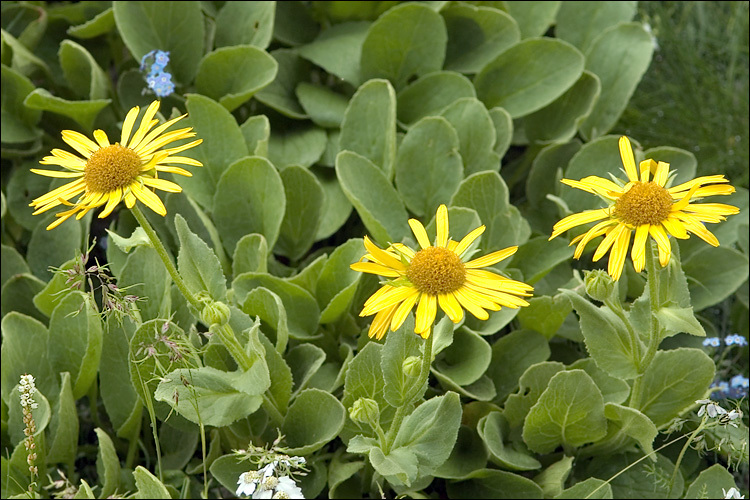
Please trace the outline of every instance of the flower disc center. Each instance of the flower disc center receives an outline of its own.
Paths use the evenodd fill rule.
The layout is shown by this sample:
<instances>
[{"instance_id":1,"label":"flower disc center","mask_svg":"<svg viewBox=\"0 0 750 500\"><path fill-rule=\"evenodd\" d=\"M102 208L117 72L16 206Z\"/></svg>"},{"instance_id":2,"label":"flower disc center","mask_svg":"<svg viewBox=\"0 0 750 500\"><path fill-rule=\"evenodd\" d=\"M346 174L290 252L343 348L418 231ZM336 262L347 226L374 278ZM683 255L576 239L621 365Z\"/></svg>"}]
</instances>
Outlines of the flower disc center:
<instances>
[{"instance_id":1,"label":"flower disc center","mask_svg":"<svg viewBox=\"0 0 750 500\"><path fill-rule=\"evenodd\" d=\"M124 188L131 184L141 172L142 161L138 154L128 148L115 144L98 150L91 155L84 169L84 180L89 191L107 193L119 188Z\"/></svg>"},{"instance_id":2,"label":"flower disc center","mask_svg":"<svg viewBox=\"0 0 750 500\"><path fill-rule=\"evenodd\" d=\"M407 278L420 292L435 295L452 292L460 288L466 280L466 271L463 263L455 253L443 247L429 247L416 252L406 273Z\"/></svg>"},{"instance_id":3,"label":"flower disc center","mask_svg":"<svg viewBox=\"0 0 750 500\"><path fill-rule=\"evenodd\" d=\"M635 182L632 187L615 202L614 209L614 214L623 221L634 226L648 225L657 225L668 218L673 204L672 198L667 189L653 182Z\"/></svg>"}]
</instances>

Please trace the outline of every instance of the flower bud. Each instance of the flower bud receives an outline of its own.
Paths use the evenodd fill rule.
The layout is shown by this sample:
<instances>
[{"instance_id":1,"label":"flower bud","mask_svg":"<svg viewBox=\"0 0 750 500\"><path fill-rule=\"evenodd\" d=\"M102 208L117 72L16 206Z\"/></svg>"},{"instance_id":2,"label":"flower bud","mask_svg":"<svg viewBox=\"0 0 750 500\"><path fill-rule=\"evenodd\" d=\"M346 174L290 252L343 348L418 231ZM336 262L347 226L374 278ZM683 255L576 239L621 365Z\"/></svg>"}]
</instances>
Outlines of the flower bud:
<instances>
[{"instance_id":1,"label":"flower bud","mask_svg":"<svg viewBox=\"0 0 750 500\"><path fill-rule=\"evenodd\" d=\"M420 372L422 361L420 357L416 356L410 356L403 360L402 367L403 371L407 376L412 377L417 377Z\"/></svg>"},{"instance_id":2,"label":"flower bud","mask_svg":"<svg viewBox=\"0 0 750 500\"><path fill-rule=\"evenodd\" d=\"M603 302L614 297L617 297L618 291L617 284L604 270L595 270L593 271L586 272L584 280L586 293L593 299Z\"/></svg>"},{"instance_id":3,"label":"flower bud","mask_svg":"<svg viewBox=\"0 0 750 500\"><path fill-rule=\"evenodd\" d=\"M205 324L210 326L214 324L223 325L227 323L231 315L231 311L227 305L221 302L215 301L206 304L201 312L201 319Z\"/></svg>"},{"instance_id":4,"label":"flower bud","mask_svg":"<svg viewBox=\"0 0 750 500\"><path fill-rule=\"evenodd\" d=\"M354 422L363 423L370 425L377 424L379 421L379 407L377 402L368 398L358 398L349 410L350 417Z\"/></svg>"}]
</instances>

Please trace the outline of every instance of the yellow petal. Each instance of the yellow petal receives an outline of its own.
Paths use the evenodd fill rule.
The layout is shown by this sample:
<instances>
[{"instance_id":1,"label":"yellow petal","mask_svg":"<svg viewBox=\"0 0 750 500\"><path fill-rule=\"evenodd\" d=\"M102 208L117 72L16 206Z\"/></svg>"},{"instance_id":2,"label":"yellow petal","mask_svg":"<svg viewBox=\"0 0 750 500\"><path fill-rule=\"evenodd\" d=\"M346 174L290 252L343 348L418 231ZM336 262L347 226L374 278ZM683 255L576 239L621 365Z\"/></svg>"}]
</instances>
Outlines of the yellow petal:
<instances>
[{"instance_id":1,"label":"yellow petal","mask_svg":"<svg viewBox=\"0 0 750 500\"><path fill-rule=\"evenodd\" d=\"M649 224L644 224L637 227L636 229L631 256L635 271L640 273L645 266L645 252L646 250L645 245L648 238L649 230Z\"/></svg>"},{"instance_id":2,"label":"yellow petal","mask_svg":"<svg viewBox=\"0 0 750 500\"><path fill-rule=\"evenodd\" d=\"M447 294L438 294L438 302L441 308L451 320L452 322L456 323L460 322L463 317L463 310L452 292Z\"/></svg>"},{"instance_id":3,"label":"yellow petal","mask_svg":"<svg viewBox=\"0 0 750 500\"><path fill-rule=\"evenodd\" d=\"M49 177L60 178L68 178L81 177L83 174L80 172L51 171L47 170L35 169L30 169L31 172L41 175Z\"/></svg>"},{"instance_id":4,"label":"yellow petal","mask_svg":"<svg viewBox=\"0 0 750 500\"><path fill-rule=\"evenodd\" d=\"M606 218L610 216L610 208L606 208L604 209L592 210L570 215L564 218L554 225L552 234L549 240L550 240L572 228L581 225Z\"/></svg>"},{"instance_id":5,"label":"yellow petal","mask_svg":"<svg viewBox=\"0 0 750 500\"><path fill-rule=\"evenodd\" d=\"M702 186L707 184L726 183L730 182L722 175L714 175L712 176L703 176L670 188L668 190L670 194L675 194L683 191L687 191L691 189L694 185ZM676 197L681 197L681 194Z\"/></svg>"},{"instance_id":6,"label":"yellow petal","mask_svg":"<svg viewBox=\"0 0 750 500\"><path fill-rule=\"evenodd\" d=\"M600 222L590 229L590 230L571 241L571 245L578 241L579 242L574 253L574 258L579 259L584 251L585 247L591 240L608 232L608 227L619 223L615 220L611 219Z\"/></svg>"},{"instance_id":7,"label":"yellow petal","mask_svg":"<svg viewBox=\"0 0 750 500\"><path fill-rule=\"evenodd\" d=\"M460 257L468 248L485 230L486 226L482 225L472 231L463 238L457 245L453 251Z\"/></svg>"},{"instance_id":8,"label":"yellow petal","mask_svg":"<svg viewBox=\"0 0 750 500\"><path fill-rule=\"evenodd\" d=\"M689 237L684 225L680 220L670 215L668 218L662 221L662 224L667 231L673 236L679 239L688 239Z\"/></svg>"},{"instance_id":9,"label":"yellow petal","mask_svg":"<svg viewBox=\"0 0 750 500\"><path fill-rule=\"evenodd\" d=\"M132 128L138 115L140 110L139 106L134 106L136 107L131 108L126 117L123 123L120 145L124 147L128 147L128 141L132 132Z\"/></svg>"},{"instance_id":10,"label":"yellow petal","mask_svg":"<svg viewBox=\"0 0 750 500\"><path fill-rule=\"evenodd\" d=\"M365 316L372 314L390 306L398 303L410 297L417 290L412 287L405 286L401 287L391 287L391 289L377 300L365 305L365 306L361 314Z\"/></svg>"},{"instance_id":11,"label":"yellow petal","mask_svg":"<svg viewBox=\"0 0 750 500\"><path fill-rule=\"evenodd\" d=\"M380 341L387 331L397 307L397 304L393 304L392 306L379 312L375 317L369 329L368 334L371 339L374 335Z\"/></svg>"},{"instance_id":12,"label":"yellow petal","mask_svg":"<svg viewBox=\"0 0 750 500\"><path fill-rule=\"evenodd\" d=\"M117 204L121 201L123 192L122 188L118 188L107 194L108 200L104 209L99 215L98 218L103 218L107 217L113 211Z\"/></svg>"},{"instance_id":13,"label":"yellow petal","mask_svg":"<svg viewBox=\"0 0 750 500\"><path fill-rule=\"evenodd\" d=\"M395 331L402 325L406 317L413 307L420 295L420 293L416 289L412 289L413 293L401 302L397 309L396 309L391 322L391 330Z\"/></svg>"},{"instance_id":14,"label":"yellow petal","mask_svg":"<svg viewBox=\"0 0 750 500\"><path fill-rule=\"evenodd\" d=\"M671 246L666 232L662 226L658 225L651 225L649 228L649 233L655 240L659 249L659 258L661 266L663 267L667 265L669 261L671 253Z\"/></svg>"},{"instance_id":15,"label":"yellow petal","mask_svg":"<svg viewBox=\"0 0 750 500\"><path fill-rule=\"evenodd\" d=\"M64 130L61 134L64 141L83 156L84 158L88 159L93 153L99 149L99 146L85 136L77 132L70 130Z\"/></svg>"},{"instance_id":16,"label":"yellow petal","mask_svg":"<svg viewBox=\"0 0 750 500\"><path fill-rule=\"evenodd\" d=\"M659 161L654 176L653 182L662 187L664 187L668 179L669 175L669 163Z\"/></svg>"},{"instance_id":17,"label":"yellow petal","mask_svg":"<svg viewBox=\"0 0 750 500\"><path fill-rule=\"evenodd\" d=\"M481 320L485 320L489 318L489 314L483 309L477 305L464 295L461 289L455 291L454 295L463 308L468 311L477 318Z\"/></svg>"},{"instance_id":18,"label":"yellow petal","mask_svg":"<svg viewBox=\"0 0 750 500\"><path fill-rule=\"evenodd\" d=\"M473 260L465 264L465 267L470 269L475 268L487 267L503 260L516 253L518 246L508 247L508 248L491 253Z\"/></svg>"},{"instance_id":19,"label":"yellow petal","mask_svg":"<svg viewBox=\"0 0 750 500\"><path fill-rule=\"evenodd\" d=\"M449 225L447 207L442 203L438 208L436 216L436 246L441 247L446 247L449 234Z\"/></svg>"},{"instance_id":20,"label":"yellow petal","mask_svg":"<svg viewBox=\"0 0 750 500\"><path fill-rule=\"evenodd\" d=\"M356 271L379 275L379 276L396 278L402 275L400 273L392 269L377 263L369 262L358 262L350 265L351 269Z\"/></svg>"},{"instance_id":21,"label":"yellow petal","mask_svg":"<svg viewBox=\"0 0 750 500\"><path fill-rule=\"evenodd\" d=\"M621 232L615 243L614 243L608 264L608 272L612 277L614 281L618 281L622 273L632 231L628 229Z\"/></svg>"},{"instance_id":22,"label":"yellow petal","mask_svg":"<svg viewBox=\"0 0 750 500\"><path fill-rule=\"evenodd\" d=\"M379 263L398 271L406 271L406 266L397 257L390 253L383 250L376 245L365 235L364 240L364 246L376 260Z\"/></svg>"},{"instance_id":23,"label":"yellow petal","mask_svg":"<svg viewBox=\"0 0 750 500\"><path fill-rule=\"evenodd\" d=\"M130 188L134 195L142 202L158 214L164 216L166 215L166 209L159 197L148 189L141 186L138 182L130 184Z\"/></svg>"},{"instance_id":24,"label":"yellow petal","mask_svg":"<svg viewBox=\"0 0 750 500\"><path fill-rule=\"evenodd\" d=\"M425 229L421 222L415 219L409 219L408 222L421 248L427 248L431 246Z\"/></svg>"},{"instance_id":25,"label":"yellow petal","mask_svg":"<svg viewBox=\"0 0 750 500\"><path fill-rule=\"evenodd\" d=\"M142 180L145 185L159 189L163 191L177 193L181 192L182 188L177 184L173 182L164 179L144 177Z\"/></svg>"},{"instance_id":26,"label":"yellow petal","mask_svg":"<svg viewBox=\"0 0 750 500\"><path fill-rule=\"evenodd\" d=\"M621 136L619 140L619 146L620 154L628 179L633 182L638 181L638 177L635 164L632 147L629 139L625 136Z\"/></svg>"},{"instance_id":27,"label":"yellow petal","mask_svg":"<svg viewBox=\"0 0 750 500\"><path fill-rule=\"evenodd\" d=\"M647 159L640 162L639 167L641 175L640 182L649 182L649 175L651 171L655 171L657 164L653 159Z\"/></svg>"},{"instance_id":28,"label":"yellow petal","mask_svg":"<svg viewBox=\"0 0 750 500\"><path fill-rule=\"evenodd\" d=\"M105 132L102 130L96 129L93 134L95 139L100 147L101 148L105 148L111 145Z\"/></svg>"},{"instance_id":29,"label":"yellow petal","mask_svg":"<svg viewBox=\"0 0 750 500\"><path fill-rule=\"evenodd\" d=\"M437 303L436 296L424 293L422 293L417 307L415 326L415 333L421 333L431 328L434 322L437 310Z\"/></svg>"},{"instance_id":30,"label":"yellow petal","mask_svg":"<svg viewBox=\"0 0 750 500\"><path fill-rule=\"evenodd\" d=\"M617 227L612 228L602 241L595 252L592 260L595 262L601 259L607 252L614 243L619 237L622 231L630 231L624 224L620 223Z\"/></svg>"}]
</instances>

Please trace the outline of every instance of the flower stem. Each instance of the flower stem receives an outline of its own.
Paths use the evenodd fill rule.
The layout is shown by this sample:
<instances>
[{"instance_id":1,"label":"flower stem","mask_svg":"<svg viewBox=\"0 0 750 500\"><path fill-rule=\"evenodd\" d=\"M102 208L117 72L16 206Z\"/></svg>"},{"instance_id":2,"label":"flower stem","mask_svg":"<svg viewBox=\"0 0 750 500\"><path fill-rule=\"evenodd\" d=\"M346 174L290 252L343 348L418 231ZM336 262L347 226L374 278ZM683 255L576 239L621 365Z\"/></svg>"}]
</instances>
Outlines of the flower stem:
<instances>
[{"instance_id":1,"label":"flower stem","mask_svg":"<svg viewBox=\"0 0 750 500\"><path fill-rule=\"evenodd\" d=\"M671 497L672 491L681 462L689 446L698 433L704 428L707 421L707 415L704 415L702 420L698 427L691 433L681 451L677 459L672 476L670 480L668 493L668 497Z\"/></svg>"},{"instance_id":2,"label":"flower stem","mask_svg":"<svg viewBox=\"0 0 750 500\"><path fill-rule=\"evenodd\" d=\"M191 291L190 291L171 260L164 246L155 231L139 208L136 203L130 210L142 228L143 228L157 253L161 259L175 284L186 299L199 313L202 309L202 305Z\"/></svg>"},{"instance_id":3,"label":"flower stem","mask_svg":"<svg viewBox=\"0 0 750 500\"><path fill-rule=\"evenodd\" d=\"M419 375L413 386L412 386L404 399L404 404L397 409L385 439L385 447L383 451L386 455L389 453L402 422L408 411L412 406L413 400L420 392L428 380L432 358L433 337L432 333L425 341L422 362Z\"/></svg>"}]
</instances>

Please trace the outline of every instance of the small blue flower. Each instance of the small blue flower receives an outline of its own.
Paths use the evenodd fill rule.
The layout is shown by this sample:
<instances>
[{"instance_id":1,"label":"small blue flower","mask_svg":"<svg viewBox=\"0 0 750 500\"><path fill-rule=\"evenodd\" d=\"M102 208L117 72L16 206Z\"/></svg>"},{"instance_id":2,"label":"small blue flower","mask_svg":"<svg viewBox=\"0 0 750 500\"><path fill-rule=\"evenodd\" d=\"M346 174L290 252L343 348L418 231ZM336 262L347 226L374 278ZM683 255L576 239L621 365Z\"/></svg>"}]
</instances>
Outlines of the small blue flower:
<instances>
[{"instance_id":1,"label":"small blue flower","mask_svg":"<svg viewBox=\"0 0 750 500\"><path fill-rule=\"evenodd\" d=\"M154 64L158 65L163 69L168 64L169 60L169 52L158 50L155 55L155 62Z\"/></svg>"},{"instance_id":2,"label":"small blue flower","mask_svg":"<svg viewBox=\"0 0 750 500\"><path fill-rule=\"evenodd\" d=\"M741 388L748 389L750 386L750 379L740 374L735 376L730 379L730 385L735 388Z\"/></svg>"},{"instance_id":3,"label":"small blue flower","mask_svg":"<svg viewBox=\"0 0 750 500\"><path fill-rule=\"evenodd\" d=\"M737 334L733 334L728 336L724 339L726 345L728 346L732 345L745 346L749 345L747 339L743 336Z\"/></svg>"},{"instance_id":4,"label":"small blue flower","mask_svg":"<svg viewBox=\"0 0 750 500\"><path fill-rule=\"evenodd\" d=\"M707 338L703 340L703 346L719 347L721 343L720 339L717 337L713 337L711 338Z\"/></svg>"}]
</instances>

